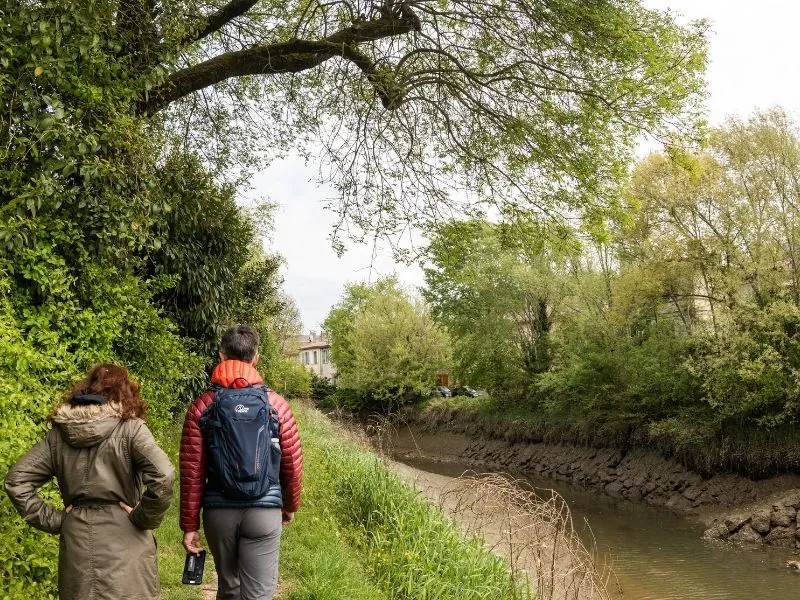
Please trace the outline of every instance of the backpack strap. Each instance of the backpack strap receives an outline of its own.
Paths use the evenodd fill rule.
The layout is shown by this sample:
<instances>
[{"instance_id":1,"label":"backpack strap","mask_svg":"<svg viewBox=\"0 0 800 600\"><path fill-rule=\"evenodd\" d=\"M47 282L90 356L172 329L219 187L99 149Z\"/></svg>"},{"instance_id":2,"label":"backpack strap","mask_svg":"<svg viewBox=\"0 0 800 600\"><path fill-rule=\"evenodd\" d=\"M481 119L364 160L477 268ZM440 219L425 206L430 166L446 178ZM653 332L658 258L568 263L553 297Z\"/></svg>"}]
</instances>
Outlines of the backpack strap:
<instances>
[{"instance_id":1,"label":"backpack strap","mask_svg":"<svg viewBox=\"0 0 800 600\"><path fill-rule=\"evenodd\" d=\"M209 414L211 410L215 403L217 394L220 390L224 389L222 385L217 384L213 384L206 390L212 392L212 399L210 403L206 406L201 415L199 421L200 428L203 429L208 422Z\"/></svg>"},{"instance_id":2,"label":"backpack strap","mask_svg":"<svg viewBox=\"0 0 800 600\"><path fill-rule=\"evenodd\" d=\"M212 392L214 400L212 402L216 399L217 394L224 389L247 389L245 388L226 388L226 387L216 383L214 383L206 390ZM267 397L268 404L272 405L269 401L269 394L272 390L264 384L254 384L247 386L253 389L261 389L265 390ZM205 413L211 405L211 402L204 412Z\"/></svg>"}]
</instances>

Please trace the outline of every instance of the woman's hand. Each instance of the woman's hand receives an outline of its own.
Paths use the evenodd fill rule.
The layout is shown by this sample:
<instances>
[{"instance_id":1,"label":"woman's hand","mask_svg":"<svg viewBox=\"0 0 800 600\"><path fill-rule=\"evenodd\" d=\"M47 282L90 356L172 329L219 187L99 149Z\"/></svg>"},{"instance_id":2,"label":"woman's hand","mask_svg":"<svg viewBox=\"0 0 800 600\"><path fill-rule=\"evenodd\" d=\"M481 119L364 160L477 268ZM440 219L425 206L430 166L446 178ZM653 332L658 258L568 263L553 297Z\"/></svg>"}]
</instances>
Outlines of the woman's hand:
<instances>
[{"instance_id":1,"label":"woman's hand","mask_svg":"<svg viewBox=\"0 0 800 600\"><path fill-rule=\"evenodd\" d=\"M71 512L73 508L73 507L71 504L65 508L65 511L67 514Z\"/></svg>"},{"instance_id":2,"label":"woman's hand","mask_svg":"<svg viewBox=\"0 0 800 600\"><path fill-rule=\"evenodd\" d=\"M132 512L133 508L123 502L119 502L120 507L124 510L129 514Z\"/></svg>"}]
</instances>

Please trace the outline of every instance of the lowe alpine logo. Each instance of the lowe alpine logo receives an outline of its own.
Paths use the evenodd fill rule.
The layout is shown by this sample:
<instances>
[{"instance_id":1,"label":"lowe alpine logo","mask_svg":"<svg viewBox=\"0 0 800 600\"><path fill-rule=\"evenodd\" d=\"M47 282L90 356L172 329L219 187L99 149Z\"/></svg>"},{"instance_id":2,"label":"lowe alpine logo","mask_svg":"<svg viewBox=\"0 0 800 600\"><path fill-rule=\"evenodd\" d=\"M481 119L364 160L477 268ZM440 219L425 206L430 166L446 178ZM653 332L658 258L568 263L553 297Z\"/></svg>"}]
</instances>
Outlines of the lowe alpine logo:
<instances>
[{"instance_id":1,"label":"lowe alpine logo","mask_svg":"<svg viewBox=\"0 0 800 600\"><path fill-rule=\"evenodd\" d=\"M247 407L241 404L239 404L234 407L235 412L241 414L250 412L249 411L249 407Z\"/></svg>"}]
</instances>

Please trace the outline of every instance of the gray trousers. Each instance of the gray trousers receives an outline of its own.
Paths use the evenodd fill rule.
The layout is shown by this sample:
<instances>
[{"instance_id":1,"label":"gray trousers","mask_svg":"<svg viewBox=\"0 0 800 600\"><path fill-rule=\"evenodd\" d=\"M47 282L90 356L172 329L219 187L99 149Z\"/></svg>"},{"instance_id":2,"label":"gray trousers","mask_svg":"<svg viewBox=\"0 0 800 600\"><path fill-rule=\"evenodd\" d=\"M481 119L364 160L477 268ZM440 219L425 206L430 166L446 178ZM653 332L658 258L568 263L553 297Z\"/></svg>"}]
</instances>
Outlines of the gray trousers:
<instances>
[{"instance_id":1,"label":"gray trousers","mask_svg":"<svg viewBox=\"0 0 800 600\"><path fill-rule=\"evenodd\" d=\"M213 556L218 578L218 588L216 600L271 600L277 587L279 546L282 527L282 514L280 509L264 508L231 509L227 508L203 509L204 532Z\"/></svg>"}]
</instances>

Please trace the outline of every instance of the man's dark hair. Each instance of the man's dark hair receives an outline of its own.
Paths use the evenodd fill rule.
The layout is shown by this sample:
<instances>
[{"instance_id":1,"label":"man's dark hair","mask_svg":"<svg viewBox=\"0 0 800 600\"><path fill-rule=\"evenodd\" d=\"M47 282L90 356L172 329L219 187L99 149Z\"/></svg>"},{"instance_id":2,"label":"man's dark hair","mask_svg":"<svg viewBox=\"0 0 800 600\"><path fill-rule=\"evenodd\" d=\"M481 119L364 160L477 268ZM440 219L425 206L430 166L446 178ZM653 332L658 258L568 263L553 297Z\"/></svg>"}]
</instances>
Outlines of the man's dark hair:
<instances>
[{"instance_id":1,"label":"man's dark hair","mask_svg":"<svg viewBox=\"0 0 800 600\"><path fill-rule=\"evenodd\" d=\"M227 329L222 336L220 343L220 351L226 358L248 362L252 361L258 353L260 337L257 331L253 328L247 325L238 324Z\"/></svg>"}]
</instances>

